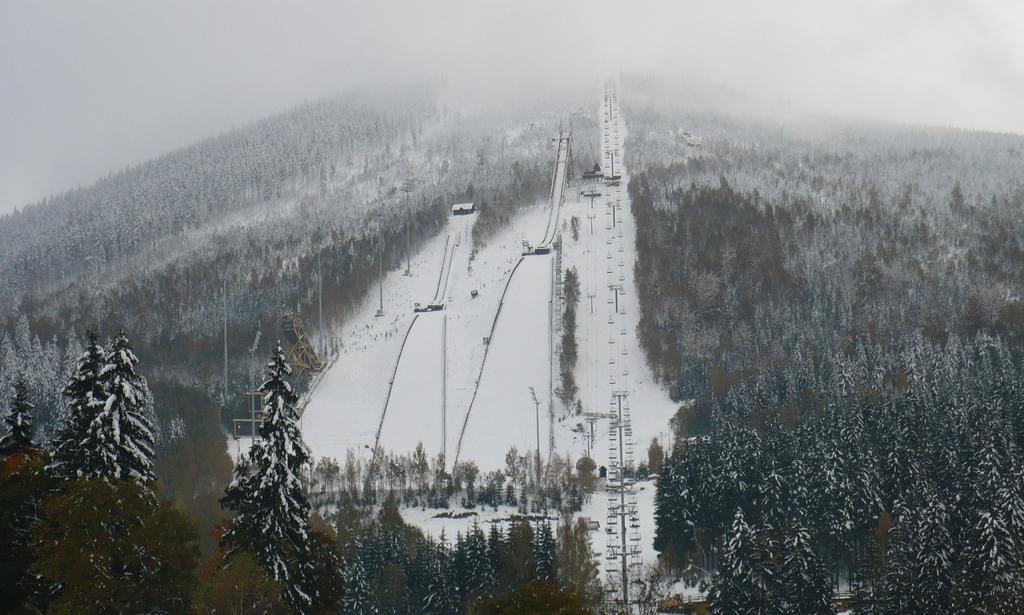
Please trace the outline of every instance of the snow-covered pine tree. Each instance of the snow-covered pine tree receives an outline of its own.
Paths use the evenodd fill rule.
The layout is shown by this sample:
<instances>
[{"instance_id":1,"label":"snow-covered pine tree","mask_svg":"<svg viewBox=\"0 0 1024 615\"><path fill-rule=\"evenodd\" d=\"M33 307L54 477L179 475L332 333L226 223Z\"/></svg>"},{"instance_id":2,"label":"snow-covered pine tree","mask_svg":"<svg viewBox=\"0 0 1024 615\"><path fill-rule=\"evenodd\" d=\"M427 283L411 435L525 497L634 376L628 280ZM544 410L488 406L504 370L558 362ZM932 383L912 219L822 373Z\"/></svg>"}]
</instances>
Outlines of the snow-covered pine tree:
<instances>
[{"instance_id":1,"label":"snow-covered pine tree","mask_svg":"<svg viewBox=\"0 0 1024 615\"><path fill-rule=\"evenodd\" d=\"M916 579L918 572L916 558L917 553L916 538L916 522L911 516L912 509L904 508L894 516L894 520L889 532L889 539L885 560L886 565L882 580L883 584L882 595L885 601L881 603L882 610L887 613L895 613L914 612Z\"/></svg>"},{"instance_id":2,"label":"snow-covered pine tree","mask_svg":"<svg viewBox=\"0 0 1024 615\"><path fill-rule=\"evenodd\" d=\"M99 384L104 396L84 434L82 444L92 461L83 475L88 478L101 478L109 481L133 480L145 485L153 482L153 434L148 405L149 395L146 381L136 370L139 361L132 351L127 337L122 330L104 355L105 363L99 373Z\"/></svg>"},{"instance_id":3,"label":"snow-covered pine tree","mask_svg":"<svg viewBox=\"0 0 1024 615\"><path fill-rule=\"evenodd\" d=\"M52 444L53 451L51 469L58 478L70 480L83 476L94 476L95 458L83 445L89 426L106 399L99 373L105 365L104 350L98 343L95 331L88 331L86 347L77 359L74 371L69 377L64 392L68 410L65 420L59 428Z\"/></svg>"},{"instance_id":4,"label":"snow-covered pine tree","mask_svg":"<svg viewBox=\"0 0 1024 615\"><path fill-rule=\"evenodd\" d=\"M812 544L810 531L802 525L797 525L789 533L784 542L779 572L778 597L784 612L797 613L804 615L833 615L836 611L832 596L831 582L822 559L815 551Z\"/></svg>"},{"instance_id":5,"label":"snow-covered pine tree","mask_svg":"<svg viewBox=\"0 0 1024 615\"><path fill-rule=\"evenodd\" d=\"M539 524L534 535L534 556L537 578L546 581L554 581L557 577L557 546L550 523L546 520Z\"/></svg>"},{"instance_id":6,"label":"snow-covered pine tree","mask_svg":"<svg viewBox=\"0 0 1024 615\"><path fill-rule=\"evenodd\" d=\"M271 578L281 583L286 597L295 610L306 612L313 601L306 584L310 566L308 527L310 506L303 492L300 475L302 467L309 462L310 453L301 436L295 404L299 399L284 377L292 372L282 348L278 344L267 367L267 377L259 389L263 396L265 413L261 431L262 437L254 441L249 454L248 468L238 467L234 479L227 489L221 504L236 511L233 527L223 538L224 544L233 544L252 552Z\"/></svg>"},{"instance_id":7,"label":"snow-covered pine tree","mask_svg":"<svg viewBox=\"0 0 1024 615\"><path fill-rule=\"evenodd\" d=\"M423 612L432 615L455 615L459 610L459 604L455 589L455 582L453 572L453 562L454 556L443 529L429 565L429 578Z\"/></svg>"},{"instance_id":8,"label":"snow-covered pine tree","mask_svg":"<svg viewBox=\"0 0 1024 615\"><path fill-rule=\"evenodd\" d=\"M663 553L670 549L674 552L674 548L680 540L681 529L677 523L679 494L685 487L676 478L677 455L672 455L663 461L661 471L656 483L654 510L655 525L654 548Z\"/></svg>"},{"instance_id":9,"label":"snow-covered pine tree","mask_svg":"<svg viewBox=\"0 0 1024 615\"><path fill-rule=\"evenodd\" d=\"M935 613L953 612L951 602L953 547L949 530L949 515L945 505L933 489L927 489L924 494L923 511L918 520L917 552L916 559L919 568L915 601L920 612Z\"/></svg>"},{"instance_id":10,"label":"snow-covered pine tree","mask_svg":"<svg viewBox=\"0 0 1024 615\"><path fill-rule=\"evenodd\" d=\"M468 560L468 540L463 536L461 532L457 532L455 541L451 552L452 556L451 565L451 574L453 585L452 589L457 603L462 603L469 595L469 588L471 581Z\"/></svg>"},{"instance_id":11,"label":"snow-covered pine tree","mask_svg":"<svg viewBox=\"0 0 1024 615\"><path fill-rule=\"evenodd\" d=\"M741 508L737 508L725 551L722 556L718 570L713 579L708 595L712 613L726 615L741 613L759 613L764 612L766 605L765 581L768 574L756 543L756 536L745 520Z\"/></svg>"},{"instance_id":12,"label":"snow-covered pine tree","mask_svg":"<svg viewBox=\"0 0 1024 615\"><path fill-rule=\"evenodd\" d=\"M14 382L14 393L7 414L3 419L7 427L7 433L0 440L0 454L9 454L33 448L33 429L32 414L33 404L29 403L27 382L20 374Z\"/></svg>"},{"instance_id":13,"label":"snow-covered pine tree","mask_svg":"<svg viewBox=\"0 0 1024 615\"><path fill-rule=\"evenodd\" d=\"M414 553L408 568L407 588L408 588L410 608L416 609L420 612L424 612L428 597L432 572L432 563L436 550L432 539L421 535L416 537Z\"/></svg>"},{"instance_id":14,"label":"snow-covered pine tree","mask_svg":"<svg viewBox=\"0 0 1024 615\"><path fill-rule=\"evenodd\" d=\"M501 548L504 538L499 523L492 524L488 534L488 557L495 574L496 579L501 563Z\"/></svg>"},{"instance_id":15,"label":"snow-covered pine tree","mask_svg":"<svg viewBox=\"0 0 1024 615\"><path fill-rule=\"evenodd\" d=\"M345 560L342 569L344 592L341 602L343 613L355 615L374 615L378 612L374 601L372 589L362 561L361 554L362 546L355 540L346 551L350 554Z\"/></svg>"},{"instance_id":16,"label":"snow-covered pine tree","mask_svg":"<svg viewBox=\"0 0 1024 615\"><path fill-rule=\"evenodd\" d=\"M990 612L1011 612L1019 602L1018 596L1022 586L1020 537L1015 529L1014 517L1024 508L1019 491L1019 482L1008 475L1006 453L1008 444L1000 434L991 434L982 445L974 470L975 482L963 552L963 577L957 589L960 603L982 605Z\"/></svg>"},{"instance_id":17,"label":"snow-covered pine tree","mask_svg":"<svg viewBox=\"0 0 1024 615\"><path fill-rule=\"evenodd\" d=\"M466 590L467 596L477 597L485 595L495 586L495 572L488 553L487 538L478 524L475 522L465 538L466 550L466 571L467 585Z\"/></svg>"}]
</instances>

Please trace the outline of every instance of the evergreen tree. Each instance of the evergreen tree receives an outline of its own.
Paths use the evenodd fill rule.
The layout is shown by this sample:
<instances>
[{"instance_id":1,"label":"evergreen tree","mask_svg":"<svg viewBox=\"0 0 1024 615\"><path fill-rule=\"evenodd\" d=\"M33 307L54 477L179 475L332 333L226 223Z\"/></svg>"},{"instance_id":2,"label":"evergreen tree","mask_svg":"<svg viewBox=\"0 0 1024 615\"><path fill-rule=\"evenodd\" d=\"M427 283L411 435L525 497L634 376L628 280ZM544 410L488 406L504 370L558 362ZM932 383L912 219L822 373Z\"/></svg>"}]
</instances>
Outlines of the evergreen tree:
<instances>
[{"instance_id":1,"label":"evergreen tree","mask_svg":"<svg viewBox=\"0 0 1024 615\"><path fill-rule=\"evenodd\" d=\"M553 581L557 579L556 544L550 523L546 520L539 524L534 536L534 557L537 579L547 581Z\"/></svg>"},{"instance_id":2,"label":"evergreen tree","mask_svg":"<svg viewBox=\"0 0 1024 615\"><path fill-rule=\"evenodd\" d=\"M933 490L928 490L923 510L918 522L916 546L917 550L916 559L919 570L916 581L915 600L921 613L947 613L952 611L951 605L952 567L953 554L949 526L950 519L945 506Z\"/></svg>"},{"instance_id":3,"label":"evergreen tree","mask_svg":"<svg viewBox=\"0 0 1024 615\"><path fill-rule=\"evenodd\" d=\"M344 562L342 575L344 588L344 592L341 600L342 612L354 615L373 615L378 612L373 598L374 593L370 585L367 574L362 562L361 551L361 545L356 541L348 547L349 555Z\"/></svg>"},{"instance_id":4,"label":"evergreen tree","mask_svg":"<svg viewBox=\"0 0 1024 615\"><path fill-rule=\"evenodd\" d=\"M504 538L499 523L492 524L488 534L488 543L487 548L488 558L491 563L491 567L494 572L495 582L499 576L501 561L501 548Z\"/></svg>"},{"instance_id":5,"label":"evergreen tree","mask_svg":"<svg viewBox=\"0 0 1024 615\"><path fill-rule=\"evenodd\" d=\"M489 553L487 538L477 523L475 521L465 540L466 588L466 596L475 598L486 594L495 586L495 573Z\"/></svg>"},{"instance_id":6,"label":"evergreen tree","mask_svg":"<svg viewBox=\"0 0 1024 615\"><path fill-rule=\"evenodd\" d=\"M96 413L86 429L82 442L83 449L87 451L91 462L84 476L90 478L101 478L111 481L130 479L145 485L153 481L153 444L152 424L148 414L149 394L145 379L135 371L138 362L123 331L115 340L104 357L105 363L99 373L99 387L103 392L102 403L97 405Z\"/></svg>"},{"instance_id":7,"label":"evergreen tree","mask_svg":"<svg viewBox=\"0 0 1024 615\"><path fill-rule=\"evenodd\" d=\"M915 599L916 579L918 572L916 564L916 525L907 509L894 514L894 521L889 531L889 543L886 552L886 567L883 577L884 612L892 613L915 612Z\"/></svg>"},{"instance_id":8,"label":"evergreen tree","mask_svg":"<svg viewBox=\"0 0 1024 615\"><path fill-rule=\"evenodd\" d=\"M298 398L284 377L292 372L282 349L278 344L267 367L266 379L258 390L263 394L265 413L261 431L262 437L253 442L247 464L240 464L221 504L237 512L233 526L223 539L224 544L232 544L250 551L265 569L269 577L281 583L288 602L301 613L307 611L313 601L306 583L310 568L310 551L308 531L309 504L302 490L301 470L309 462L310 454L301 437L295 405Z\"/></svg>"},{"instance_id":9,"label":"evergreen tree","mask_svg":"<svg viewBox=\"0 0 1024 615\"><path fill-rule=\"evenodd\" d=\"M33 425L31 412L34 406L28 400L27 384L23 376L19 375L14 384L14 393L7 416L3 419L9 431L0 440L0 454L8 454L19 451L27 450L32 448Z\"/></svg>"},{"instance_id":10,"label":"evergreen tree","mask_svg":"<svg viewBox=\"0 0 1024 615\"><path fill-rule=\"evenodd\" d=\"M1019 481L1008 475L1006 455L1007 447L998 434L991 434L983 445L976 466L972 505L963 553L963 580L960 585L958 602L982 607L992 612L1012 612L1024 593L1024 584L1021 573L1019 534L1014 518L1023 508L1019 494Z\"/></svg>"},{"instance_id":11,"label":"evergreen tree","mask_svg":"<svg viewBox=\"0 0 1024 615\"><path fill-rule=\"evenodd\" d=\"M435 615L455 615L459 609L459 602L454 586L455 582L452 566L454 555L447 542L443 530L429 566L429 580L427 584L427 593L423 607L423 612Z\"/></svg>"},{"instance_id":12,"label":"evergreen tree","mask_svg":"<svg viewBox=\"0 0 1024 615\"><path fill-rule=\"evenodd\" d=\"M86 347L78 357L74 371L70 376L64 390L68 411L65 421L60 427L53 443L53 458L51 469L57 477L67 480L82 477L103 475L94 454L84 446L89 428L105 401L105 396L100 375L105 363L103 348L98 343L95 331L88 331Z\"/></svg>"},{"instance_id":13,"label":"evergreen tree","mask_svg":"<svg viewBox=\"0 0 1024 615\"><path fill-rule=\"evenodd\" d=\"M832 594L832 586L823 561L813 548L810 533L804 526L796 526L784 542L778 581L778 597L784 612L797 613L804 615L833 615L835 611Z\"/></svg>"},{"instance_id":14,"label":"evergreen tree","mask_svg":"<svg viewBox=\"0 0 1024 615\"><path fill-rule=\"evenodd\" d=\"M756 536L745 520L741 509L737 508L725 551L722 556L718 570L714 577L708 595L712 613L727 615L739 613L765 613L767 598L765 587L768 574L756 544Z\"/></svg>"}]
</instances>

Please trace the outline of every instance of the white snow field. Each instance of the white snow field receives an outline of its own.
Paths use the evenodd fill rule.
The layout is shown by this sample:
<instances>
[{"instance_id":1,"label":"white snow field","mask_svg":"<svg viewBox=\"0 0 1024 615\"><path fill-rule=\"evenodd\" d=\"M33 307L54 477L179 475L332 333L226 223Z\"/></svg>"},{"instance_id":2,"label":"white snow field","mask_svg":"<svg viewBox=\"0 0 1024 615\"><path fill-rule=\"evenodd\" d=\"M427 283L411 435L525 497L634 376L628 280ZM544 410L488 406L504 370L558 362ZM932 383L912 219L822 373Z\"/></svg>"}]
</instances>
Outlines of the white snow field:
<instances>
[{"instance_id":1,"label":"white snow field","mask_svg":"<svg viewBox=\"0 0 1024 615\"><path fill-rule=\"evenodd\" d=\"M411 451L421 440L431 453L445 452L449 467L455 460L473 460L483 471L503 467L505 452L513 445L522 451L537 448L538 422L529 389L532 385L540 403L539 438L543 454L549 453L548 404L553 383L551 346L552 254L521 256L523 240L537 246L552 238L548 221L556 218L563 237L563 268L577 267L582 292L577 311L578 362L575 373L581 401L586 412L607 413L614 391L628 390L637 460L644 460L651 438L666 436L676 406L652 379L635 333L639 310L633 280L635 231L625 187L629 175L622 164L625 127L614 99L601 105L603 169L623 176L619 186L596 185L602 196L593 200L580 197L580 186L569 187L561 211L552 211L549 202L527 208L473 257L470 234L475 215L449 217L448 232L433 239L414 259L411 277L400 271L387 272L384 281L384 316L377 319L378 295L371 292L337 335L344 342L339 358L320 381L303 413L303 431L315 457L328 456L343 459L348 448L367 453L377 444L388 450ZM555 451L576 459L587 453L582 417L569 415L556 399ZM607 463L607 420L596 421L592 455L600 466ZM444 310L414 314L413 303L444 303ZM573 215L580 220L579 240L573 240L568 226ZM613 285L619 285L617 313Z\"/></svg>"},{"instance_id":2,"label":"white snow field","mask_svg":"<svg viewBox=\"0 0 1024 615\"><path fill-rule=\"evenodd\" d=\"M338 335L344 344L339 356L311 396L303 415L303 434L315 457L344 458L348 448L366 454L375 446L379 426L381 448L408 453L421 441L430 453L445 452L450 466L478 376L502 292L521 254L523 241L540 242L548 219L547 204L527 208L473 257L470 234L475 215L450 217L448 233L433 239L414 260L409 278L401 270L385 274L384 318L375 318L379 297L374 293L366 297ZM536 440L532 405L527 386L534 385L546 409L548 384L547 339L550 257L528 257L513 279L495 329L476 403L464 439L464 458L476 461L483 468L501 467L507 447L533 448ZM413 303L444 303L444 310L414 314ZM519 372L524 355L536 369ZM541 441L547 442L546 420Z\"/></svg>"}]
</instances>

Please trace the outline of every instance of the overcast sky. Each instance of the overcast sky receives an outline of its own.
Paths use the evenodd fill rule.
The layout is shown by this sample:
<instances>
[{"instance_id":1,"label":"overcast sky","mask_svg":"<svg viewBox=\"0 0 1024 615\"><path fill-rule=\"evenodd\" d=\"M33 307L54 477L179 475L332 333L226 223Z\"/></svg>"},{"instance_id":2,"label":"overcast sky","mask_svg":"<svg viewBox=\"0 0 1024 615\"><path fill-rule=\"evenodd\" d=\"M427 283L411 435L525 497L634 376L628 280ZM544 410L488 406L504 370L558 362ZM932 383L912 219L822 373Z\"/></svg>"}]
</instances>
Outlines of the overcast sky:
<instances>
[{"instance_id":1,"label":"overcast sky","mask_svg":"<svg viewBox=\"0 0 1024 615\"><path fill-rule=\"evenodd\" d=\"M442 78L458 91L493 95L511 91L541 98L550 87L596 86L602 77L628 70L712 82L812 111L1024 133L1024 2L929 0L646 1L468 0L335 0L331 1L101 0L0 0L0 214L114 170L310 99L368 84Z\"/></svg>"}]
</instances>

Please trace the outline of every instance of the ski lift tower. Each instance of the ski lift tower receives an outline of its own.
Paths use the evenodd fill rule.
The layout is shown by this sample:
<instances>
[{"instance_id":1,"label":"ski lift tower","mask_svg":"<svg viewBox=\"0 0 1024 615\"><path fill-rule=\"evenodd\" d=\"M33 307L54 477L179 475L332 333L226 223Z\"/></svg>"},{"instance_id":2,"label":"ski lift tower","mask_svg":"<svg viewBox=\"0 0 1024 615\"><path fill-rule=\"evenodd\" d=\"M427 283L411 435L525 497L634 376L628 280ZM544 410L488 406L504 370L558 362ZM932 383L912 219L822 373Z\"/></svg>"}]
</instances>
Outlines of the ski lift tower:
<instances>
[{"instance_id":1,"label":"ski lift tower","mask_svg":"<svg viewBox=\"0 0 1024 615\"><path fill-rule=\"evenodd\" d=\"M606 531L607 535L606 568L610 602L627 614L631 611L630 585L638 582L642 566L640 542L640 527L635 487L633 442L627 391L620 390L613 392L610 411L611 416L609 434L609 463L606 489L608 500Z\"/></svg>"}]
</instances>

